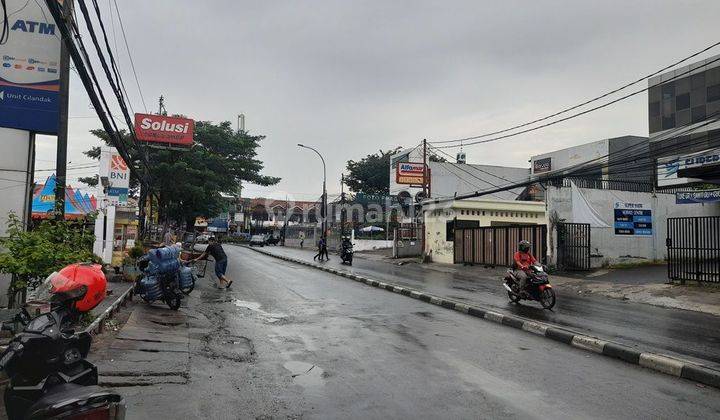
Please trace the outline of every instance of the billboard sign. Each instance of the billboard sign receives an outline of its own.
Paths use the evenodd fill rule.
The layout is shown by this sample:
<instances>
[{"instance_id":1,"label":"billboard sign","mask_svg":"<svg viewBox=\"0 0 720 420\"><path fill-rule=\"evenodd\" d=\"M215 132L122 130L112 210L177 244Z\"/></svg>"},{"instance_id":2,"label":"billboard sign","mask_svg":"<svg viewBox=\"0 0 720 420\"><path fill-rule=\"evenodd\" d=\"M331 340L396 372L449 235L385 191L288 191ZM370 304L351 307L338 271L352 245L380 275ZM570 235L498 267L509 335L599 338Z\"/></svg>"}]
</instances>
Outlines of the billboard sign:
<instances>
[{"instance_id":1,"label":"billboard sign","mask_svg":"<svg viewBox=\"0 0 720 420\"><path fill-rule=\"evenodd\" d=\"M680 177L679 172L683 170L701 168L713 165L720 165L720 148L716 148L686 155L675 156L658 159L657 164L657 183L658 187L663 187L689 184L693 183L704 182L700 179L694 178Z\"/></svg>"},{"instance_id":2,"label":"billboard sign","mask_svg":"<svg viewBox=\"0 0 720 420\"><path fill-rule=\"evenodd\" d=\"M552 167L551 168L551 163L552 157L548 157L546 158L535 160L533 162L533 172L534 174L543 173L551 171Z\"/></svg>"},{"instance_id":3,"label":"billboard sign","mask_svg":"<svg viewBox=\"0 0 720 420\"><path fill-rule=\"evenodd\" d=\"M712 190L704 190L683 192L679 192L675 194L676 198L676 204L688 204L705 203L720 202L720 189L714 189Z\"/></svg>"},{"instance_id":4,"label":"billboard sign","mask_svg":"<svg viewBox=\"0 0 720 420\"><path fill-rule=\"evenodd\" d=\"M614 206L614 227L616 235L647 236L652 236L652 211L648 205L637 203L616 202Z\"/></svg>"},{"instance_id":5,"label":"billboard sign","mask_svg":"<svg viewBox=\"0 0 720 420\"><path fill-rule=\"evenodd\" d=\"M115 148L104 148L101 153L100 166L100 177L108 177L109 186L107 189L107 196L110 203L123 205L127 203L129 188L130 172L128 166Z\"/></svg>"},{"instance_id":6,"label":"billboard sign","mask_svg":"<svg viewBox=\"0 0 720 420\"><path fill-rule=\"evenodd\" d=\"M9 30L7 41L0 49L0 127L6 127L52 135L57 134L59 114L59 90L61 35L44 1L27 2L26 0L6 0L4 4L6 8ZM0 28L6 23L0 14Z\"/></svg>"},{"instance_id":7,"label":"billboard sign","mask_svg":"<svg viewBox=\"0 0 720 420\"><path fill-rule=\"evenodd\" d=\"M423 178L423 174L425 167L424 163L408 162L398 162L396 168L396 183L401 184L407 184L422 185L424 180Z\"/></svg>"},{"instance_id":8,"label":"billboard sign","mask_svg":"<svg viewBox=\"0 0 720 420\"><path fill-rule=\"evenodd\" d=\"M185 118L175 117L170 117L161 115L143 114L135 114L134 128L137 140L142 141L156 143L160 143L173 146L183 146L187 147L191 146L193 142L194 126L194 120Z\"/></svg>"}]
</instances>

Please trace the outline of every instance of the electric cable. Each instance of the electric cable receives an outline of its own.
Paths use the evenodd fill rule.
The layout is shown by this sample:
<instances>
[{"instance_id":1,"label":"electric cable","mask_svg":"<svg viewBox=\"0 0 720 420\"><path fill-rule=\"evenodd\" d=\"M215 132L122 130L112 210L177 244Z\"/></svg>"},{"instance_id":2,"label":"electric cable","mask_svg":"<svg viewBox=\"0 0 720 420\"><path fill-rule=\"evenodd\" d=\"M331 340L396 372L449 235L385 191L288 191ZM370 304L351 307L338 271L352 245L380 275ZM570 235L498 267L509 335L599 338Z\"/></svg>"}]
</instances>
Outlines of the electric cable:
<instances>
[{"instance_id":1,"label":"electric cable","mask_svg":"<svg viewBox=\"0 0 720 420\"><path fill-rule=\"evenodd\" d=\"M474 139L492 136L524 127L558 116L609 96L666 71L700 55L719 45L720 41L712 44L684 58L636 80L623 85L617 88L573 106L540 118L504 129L476 136L459 139L442 141L435 141L430 143L437 144L442 144L456 142L461 142Z\"/></svg>"},{"instance_id":2,"label":"electric cable","mask_svg":"<svg viewBox=\"0 0 720 420\"><path fill-rule=\"evenodd\" d=\"M584 115L609 106L629 98L645 92L650 89L667 83L702 68L714 63L720 61L720 56L697 67L676 75L667 80L658 83L648 87L630 93L608 102L568 116L557 120L509 134L482 140L478 140L467 143L463 143L463 145L454 144L452 145L436 146L436 148L453 148L493 142L523 134L541 129ZM475 136L461 139L463 141L477 139L481 138L481 136Z\"/></svg>"},{"instance_id":3,"label":"electric cable","mask_svg":"<svg viewBox=\"0 0 720 420\"><path fill-rule=\"evenodd\" d=\"M131 67L140 97L145 113L149 113L148 112L146 104L144 100L144 96L142 92L137 74L132 56L127 39L126 34L120 12L116 0L113 0L115 7L117 17L121 28L121 32L123 37L127 52L131 65Z\"/></svg>"}]
</instances>

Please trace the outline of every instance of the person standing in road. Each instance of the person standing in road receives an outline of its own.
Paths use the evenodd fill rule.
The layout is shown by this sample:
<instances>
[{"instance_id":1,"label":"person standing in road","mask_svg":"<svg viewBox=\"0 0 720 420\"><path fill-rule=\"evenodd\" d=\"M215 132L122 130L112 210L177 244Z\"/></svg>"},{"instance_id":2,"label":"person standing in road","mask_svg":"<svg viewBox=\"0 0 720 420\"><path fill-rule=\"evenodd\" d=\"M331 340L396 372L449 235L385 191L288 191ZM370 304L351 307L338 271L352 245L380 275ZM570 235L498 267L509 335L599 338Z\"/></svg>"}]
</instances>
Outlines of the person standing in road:
<instances>
[{"instance_id":1,"label":"person standing in road","mask_svg":"<svg viewBox=\"0 0 720 420\"><path fill-rule=\"evenodd\" d=\"M215 261L215 273L219 281L218 288L222 288L223 283L226 283L225 289L229 289L233 282L233 280L228 280L226 276L227 264L227 256L221 245L213 235L208 240L208 246L199 257L194 259L193 261L197 261L203 259L207 259L208 255L212 256Z\"/></svg>"}]
</instances>

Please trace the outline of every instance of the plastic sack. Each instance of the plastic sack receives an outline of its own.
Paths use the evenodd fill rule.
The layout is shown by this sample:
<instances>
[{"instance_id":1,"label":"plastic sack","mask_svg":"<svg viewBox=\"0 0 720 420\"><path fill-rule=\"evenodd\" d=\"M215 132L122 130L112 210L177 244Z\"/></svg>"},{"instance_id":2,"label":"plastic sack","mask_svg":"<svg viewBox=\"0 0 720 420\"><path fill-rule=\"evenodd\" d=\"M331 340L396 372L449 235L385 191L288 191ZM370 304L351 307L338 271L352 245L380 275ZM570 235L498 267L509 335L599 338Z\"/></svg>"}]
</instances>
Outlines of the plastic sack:
<instances>
[{"instance_id":1,"label":"plastic sack","mask_svg":"<svg viewBox=\"0 0 720 420\"><path fill-rule=\"evenodd\" d=\"M192 269L189 267L181 267L179 273L179 285L180 289L187 289L193 286L194 281L194 277L192 273Z\"/></svg>"},{"instance_id":2,"label":"plastic sack","mask_svg":"<svg viewBox=\"0 0 720 420\"><path fill-rule=\"evenodd\" d=\"M152 301L160 299L162 296L162 291L160 283L156 276L148 276L140 280L143 289L141 294L144 296L145 300Z\"/></svg>"},{"instance_id":3,"label":"plastic sack","mask_svg":"<svg viewBox=\"0 0 720 420\"><path fill-rule=\"evenodd\" d=\"M173 260L177 260L179 257L181 249L176 246L169 246L150 250L147 254L151 263L158 265L164 261Z\"/></svg>"}]
</instances>

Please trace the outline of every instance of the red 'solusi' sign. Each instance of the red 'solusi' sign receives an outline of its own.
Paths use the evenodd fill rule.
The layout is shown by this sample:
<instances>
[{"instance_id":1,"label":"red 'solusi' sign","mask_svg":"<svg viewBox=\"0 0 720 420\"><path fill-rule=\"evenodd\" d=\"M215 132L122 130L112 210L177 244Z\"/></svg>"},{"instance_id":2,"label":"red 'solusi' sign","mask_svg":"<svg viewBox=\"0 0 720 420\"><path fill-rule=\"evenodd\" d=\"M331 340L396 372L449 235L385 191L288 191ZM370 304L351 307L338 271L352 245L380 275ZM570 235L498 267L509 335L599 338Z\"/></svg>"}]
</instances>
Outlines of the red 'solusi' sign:
<instances>
[{"instance_id":1,"label":"red 'solusi' sign","mask_svg":"<svg viewBox=\"0 0 720 420\"><path fill-rule=\"evenodd\" d=\"M161 143L184 146L190 146L193 142L194 120L182 118L148 114L135 114L135 132L137 140L141 141Z\"/></svg>"}]
</instances>

